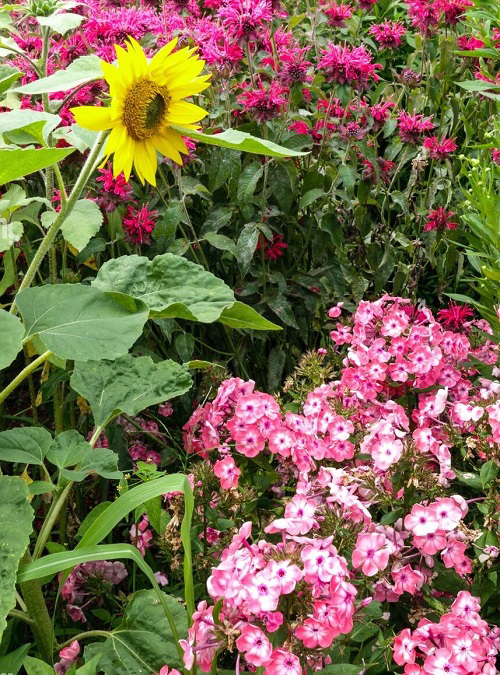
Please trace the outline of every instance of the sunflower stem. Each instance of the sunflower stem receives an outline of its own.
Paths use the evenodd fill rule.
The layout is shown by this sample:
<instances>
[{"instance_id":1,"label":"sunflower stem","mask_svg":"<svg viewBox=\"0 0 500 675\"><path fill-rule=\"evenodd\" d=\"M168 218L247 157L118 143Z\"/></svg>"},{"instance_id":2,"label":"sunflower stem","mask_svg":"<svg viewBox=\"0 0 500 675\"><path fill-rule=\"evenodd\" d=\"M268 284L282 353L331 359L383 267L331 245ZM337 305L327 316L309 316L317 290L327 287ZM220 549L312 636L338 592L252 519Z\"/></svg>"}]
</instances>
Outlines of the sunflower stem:
<instances>
[{"instance_id":1,"label":"sunflower stem","mask_svg":"<svg viewBox=\"0 0 500 675\"><path fill-rule=\"evenodd\" d=\"M105 131L99 133L86 161L68 198L66 204L61 205L61 209L53 223L49 228L34 257L19 288L19 292L30 286L44 258L56 236L60 228L73 209L75 204L94 170L101 151L109 132ZM10 313L14 314L17 313L17 305L15 299L10 309Z\"/></svg>"}]
</instances>

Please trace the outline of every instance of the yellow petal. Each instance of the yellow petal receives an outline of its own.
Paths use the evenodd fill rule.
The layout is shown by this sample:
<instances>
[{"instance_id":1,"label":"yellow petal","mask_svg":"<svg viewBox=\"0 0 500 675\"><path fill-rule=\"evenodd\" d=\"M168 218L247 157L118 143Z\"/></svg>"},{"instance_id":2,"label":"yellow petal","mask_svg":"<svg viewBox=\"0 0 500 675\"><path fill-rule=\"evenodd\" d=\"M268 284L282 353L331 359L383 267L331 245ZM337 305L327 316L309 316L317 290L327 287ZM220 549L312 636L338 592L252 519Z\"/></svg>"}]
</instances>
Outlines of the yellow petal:
<instances>
[{"instance_id":1,"label":"yellow petal","mask_svg":"<svg viewBox=\"0 0 500 675\"><path fill-rule=\"evenodd\" d=\"M155 150L153 144L148 141L136 143L134 149L134 166L140 178L142 177L147 181L154 186L156 186L156 178L157 160Z\"/></svg>"},{"instance_id":2,"label":"yellow petal","mask_svg":"<svg viewBox=\"0 0 500 675\"><path fill-rule=\"evenodd\" d=\"M132 138L126 135L122 145L117 151L114 156L113 169L114 177L123 172L127 181L129 180L132 168L134 156L134 149L135 143Z\"/></svg>"},{"instance_id":3,"label":"yellow petal","mask_svg":"<svg viewBox=\"0 0 500 675\"><path fill-rule=\"evenodd\" d=\"M205 117L207 113L203 108L185 101L175 101L169 107L166 119L167 122L175 124L188 124L199 121Z\"/></svg>"},{"instance_id":4,"label":"yellow petal","mask_svg":"<svg viewBox=\"0 0 500 675\"><path fill-rule=\"evenodd\" d=\"M179 150L187 154L187 148L181 138L177 137L181 140L182 146L180 147L175 134L171 132L169 134L165 133L161 135L157 135L152 139L155 146L161 154L179 164L182 164L182 160Z\"/></svg>"},{"instance_id":5,"label":"yellow petal","mask_svg":"<svg viewBox=\"0 0 500 675\"><path fill-rule=\"evenodd\" d=\"M192 96L201 92L210 86L210 75L204 75L196 78L185 84L176 84L170 85L168 89L170 95L173 100L180 100L180 99Z\"/></svg>"},{"instance_id":6,"label":"yellow petal","mask_svg":"<svg viewBox=\"0 0 500 675\"><path fill-rule=\"evenodd\" d=\"M94 106L82 106L70 109L74 116L77 124L82 127L94 131L102 131L111 128L114 124L111 118L111 112L109 108Z\"/></svg>"},{"instance_id":7,"label":"yellow petal","mask_svg":"<svg viewBox=\"0 0 500 675\"><path fill-rule=\"evenodd\" d=\"M153 57L149 65L151 72L157 68L161 68L167 56L171 55L170 54L177 44L178 38L176 37L159 50Z\"/></svg>"},{"instance_id":8,"label":"yellow petal","mask_svg":"<svg viewBox=\"0 0 500 675\"><path fill-rule=\"evenodd\" d=\"M109 136L106 144L105 151L107 155L114 153L119 149L123 142L127 133L126 127L120 124L114 127Z\"/></svg>"},{"instance_id":9,"label":"yellow petal","mask_svg":"<svg viewBox=\"0 0 500 675\"><path fill-rule=\"evenodd\" d=\"M134 72L137 77L144 77L148 74L149 66L146 56L140 44L132 37L127 37L128 44L129 64L133 66Z\"/></svg>"}]
</instances>

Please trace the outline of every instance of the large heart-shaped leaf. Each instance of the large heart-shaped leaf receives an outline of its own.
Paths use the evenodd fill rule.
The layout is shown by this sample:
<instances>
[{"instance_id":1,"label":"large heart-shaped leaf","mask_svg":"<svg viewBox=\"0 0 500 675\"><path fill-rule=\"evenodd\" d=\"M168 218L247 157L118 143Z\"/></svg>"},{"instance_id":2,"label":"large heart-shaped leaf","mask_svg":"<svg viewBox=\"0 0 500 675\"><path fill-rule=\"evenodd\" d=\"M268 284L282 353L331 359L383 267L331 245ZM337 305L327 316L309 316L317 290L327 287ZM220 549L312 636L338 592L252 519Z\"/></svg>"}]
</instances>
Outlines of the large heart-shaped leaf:
<instances>
[{"instance_id":1,"label":"large heart-shaped leaf","mask_svg":"<svg viewBox=\"0 0 500 675\"><path fill-rule=\"evenodd\" d=\"M21 559L28 545L31 532L34 514L29 502L29 490L26 482L15 476L0 476L0 626L0 640L7 624L6 619L8 612L16 606L15 588L17 571Z\"/></svg>"},{"instance_id":2,"label":"large heart-shaped leaf","mask_svg":"<svg viewBox=\"0 0 500 675\"><path fill-rule=\"evenodd\" d=\"M41 427L20 427L0 432L0 460L10 462L28 464L42 465L45 457L52 443L52 437L49 431Z\"/></svg>"},{"instance_id":3,"label":"large heart-shaped leaf","mask_svg":"<svg viewBox=\"0 0 500 675\"><path fill-rule=\"evenodd\" d=\"M0 310L0 341L1 345L0 354L0 370L10 365L22 347L22 337L24 332L24 328L19 318L11 314L4 310Z\"/></svg>"},{"instance_id":4,"label":"large heart-shaped leaf","mask_svg":"<svg viewBox=\"0 0 500 675\"><path fill-rule=\"evenodd\" d=\"M102 78L103 76L100 59L94 55L90 55L77 58L66 69L58 71L52 75L18 87L14 88L13 91L28 95L67 91L83 84Z\"/></svg>"},{"instance_id":5,"label":"large heart-shaped leaf","mask_svg":"<svg viewBox=\"0 0 500 675\"><path fill-rule=\"evenodd\" d=\"M109 479L121 479L122 473L117 468L118 455L110 449L104 448L93 449L91 445L75 430L69 430L59 434L54 440L46 455L46 459L57 466L60 470L62 476L69 480L78 481L84 480L89 474L96 474ZM76 467L71 470L67 467Z\"/></svg>"},{"instance_id":6,"label":"large heart-shaped leaf","mask_svg":"<svg viewBox=\"0 0 500 675\"><path fill-rule=\"evenodd\" d=\"M73 152L75 148L43 148L39 149L29 148L22 148L8 149L2 148L0 151L0 185L23 177L27 175L57 163Z\"/></svg>"},{"instance_id":7,"label":"large heart-shaped leaf","mask_svg":"<svg viewBox=\"0 0 500 675\"><path fill-rule=\"evenodd\" d=\"M121 624L111 632L105 642L95 646L102 652L98 667L106 675L130 675L130 673L157 673L167 662L170 667L179 668L183 667L170 627L162 606L158 601L157 594L153 591L142 590L134 594L124 613ZM163 596L175 621L179 637L185 639L187 635L187 612L180 602L169 596Z\"/></svg>"},{"instance_id":8,"label":"large heart-shaped leaf","mask_svg":"<svg viewBox=\"0 0 500 675\"><path fill-rule=\"evenodd\" d=\"M150 308L155 317L176 317L208 323L217 320L224 309L234 303L234 293L225 283L199 265L193 263L182 257L169 253L165 253L150 260L146 257L136 255L119 257L108 261L101 267L92 285L104 291L118 291L143 300Z\"/></svg>"},{"instance_id":9,"label":"large heart-shaped leaf","mask_svg":"<svg viewBox=\"0 0 500 675\"><path fill-rule=\"evenodd\" d=\"M26 338L38 336L47 349L64 359L80 360L101 359L112 359L125 354L142 333L142 329L148 317L148 307L142 302L126 295L104 293L98 289L78 284L68 284L52 285L48 284L40 287L29 288L18 294L17 303L26 328Z\"/></svg>"},{"instance_id":10,"label":"large heart-shaped leaf","mask_svg":"<svg viewBox=\"0 0 500 675\"><path fill-rule=\"evenodd\" d=\"M71 379L71 387L90 403L96 426L103 426L116 416L122 412L132 416L136 415L145 408L183 394L191 388L192 380L187 367L169 360L155 364L149 356L135 357L127 355L113 361L89 361L84 363L76 362Z\"/></svg>"},{"instance_id":11,"label":"large heart-shaped leaf","mask_svg":"<svg viewBox=\"0 0 500 675\"><path fill-rule=\"evenodd\" d=\"M235 302L234 293L224 282L200 266L172 253L166 253L151 260L143 256L125 256L107 261L100 269L92 285L104 291L116 291L128 294L145 302L150 308L150 315L156 318L180 318L208 323L219 320L233 327L262 330L279 329L278 327L264 319L253 308Z\"/></svg>"}]
</instances>

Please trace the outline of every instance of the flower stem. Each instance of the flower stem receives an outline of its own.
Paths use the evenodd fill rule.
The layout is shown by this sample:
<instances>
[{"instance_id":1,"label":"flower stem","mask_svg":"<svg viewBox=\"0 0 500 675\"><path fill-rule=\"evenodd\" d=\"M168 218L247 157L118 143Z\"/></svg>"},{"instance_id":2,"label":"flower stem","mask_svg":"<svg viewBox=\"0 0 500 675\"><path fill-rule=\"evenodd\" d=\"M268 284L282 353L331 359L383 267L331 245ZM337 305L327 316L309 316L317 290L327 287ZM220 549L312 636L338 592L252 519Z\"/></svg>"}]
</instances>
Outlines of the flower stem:
<instances>
[{"instance_id":1,"label":"flower stem","mask_svg":"<svg viewBox=\"0 0 500 675\"><path fill-rule=\"evenodd\" d=\"M76 202L94 170L101 151L109 132L105 131L100 133L97 138L80 173L73 189L65 205L62 206L61 210L52 224L49 228L36 253L19 288L19 292L30 286L40 266L43 259L48 251L58 232L68 215L72 212ZM17 312L17 305L15 300L11 307L10 312L14 314Z\"/></svg>"},{"instance_id":2,"label":"flower stem","mask_svg":"<svg viewBox=\"0 0 500 675\"><path fill-rule=\"evenodd\" d=\"M8 386L3 389L0 393L0 405L10 393L20 385L22 381L32 373L52 355L52 351L46 351L36 359L30 363L10 382Z\"/></svg>"},{"instance_id":3,"label":"flower stem","mask_svg":"<svg viewBox=\"0 0 500 675\"><path fill-rule=\"evenodd\" d=\"M20 583L22 595L28 611L29 616L33 622L31 628L37 644L42 660L49 664L52 664L54 638L51 621L39 582L35 580ZM31 557L27 549L21 562L25 564L31 562Z\"/></svg>"},{"instance_id":4,"label":"flower stem","mask_svg":"<svg viewBox=\"0 0 500 675\"><path fill-rule=\"evenodd\" d=\"M58 651L65 647L70 645L75 640L79 641L84 639L88 639L98 637L103 637L107 638L111 635L108 631L96 630L92 630L90 631L84 632L76 635L64 642L60 644L56 647Z\"/></svg>"},{"instance_id":5,"label":"flower stem","mask_svg":"<svg viewBox=\"0 0 500 675\"><path fill-rule=\"evenodd\" d=\"M36 542L33 554L33 560L36 560L40 556L51 533L53 527L73 485L73 481L69 481L57 498L54 499L52 503L46 518L45 519Z\"/></svg>"}]
</instances>

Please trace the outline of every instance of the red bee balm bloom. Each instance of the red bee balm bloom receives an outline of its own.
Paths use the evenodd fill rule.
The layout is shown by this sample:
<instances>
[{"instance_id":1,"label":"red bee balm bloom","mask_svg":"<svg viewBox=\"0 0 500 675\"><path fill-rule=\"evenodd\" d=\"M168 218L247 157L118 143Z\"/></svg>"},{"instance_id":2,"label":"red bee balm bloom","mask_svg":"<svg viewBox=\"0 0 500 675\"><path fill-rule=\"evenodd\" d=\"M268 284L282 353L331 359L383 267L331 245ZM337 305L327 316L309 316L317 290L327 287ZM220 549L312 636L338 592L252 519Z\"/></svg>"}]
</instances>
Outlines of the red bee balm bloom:
<instances>
[{"instance_id":1,"label":"red bee balm bloom","mask_svg":"<svg viewBox=\"0 0 500 675\"><path fill-rule=\"evenodd\" d=\"M439 322L448 329L456 331L461 331L464 327L465 322L475 314L472 308L466 305L459 305L453 301L450 301L448 308L439 310L437 313L437 317Z\"/></svg>"},{"instance_id":2,"label":"red bee balm bloom","mask_svg":"<svg viewBox=\"0 0 500 675\"><path fill-rule=\"evenodd\" d=\"M255 250L259 250L264 247L265 254L268 259L275 260L280 257L283 256L284 250L288 247L287 243L283 241L283 234L274 234L272 240L270 241L265 240L263 236L260 237L257 245Z\"/></svg>"},{"instance_id":3,"label":"red bee balm bloom","mask_svg":"<svg viewBox=\"0 0 500 675\"><path fill-rule=\"evenodd\" d=\"M346 45L342 46L329 43L326 49L321 49L322 57L318 64L318 68L324 71L327 82L337 82L341 84L348 84L358 89L369 87L370 79L376 82L379 78L375 71L376 69L381 68L381 65L372 63L372 55L364 46L354 47L352 49Z\"/></svg>"},{"instance_id":4,"label":"red bee balm bloom","mask_svg":"<svg viewBox=\"0 0 500 675\"><path fill-rule=\"evenodd\" d=\"M282 95L288 90L273 80L266 89L262 81L258 81L256 89L250 89L249 83L243 83L242 87L246 90L237 97L238 102L244 106L244 110L254 115L260 123L272 119L280 114L287 103L287 99Z\"/></svg>"},{"instance_id":5,"label":"red bee balm bloom","mask_svg":"<svg viewBox=\"0 0 500 675\"><path fill-rule=\"evenodd\" d=\"M451 219L456 213L446 211L443 207L439 207L438 209L430 211L427 217L427 221L424 227L424 231L435 230L442 231L446 229L455 229L458 227L458 223L452 221Z\"/></svg>"},{"instance_id":6,"label":"red bee balm bloom","mask_svg":"<svg viewBox=\"0 0 500 675\"><path fill-rule=\"evenodd\" d=\"M444 138L439 142L436 136L425 138L424 147L429 150L429 157L432 159L443 161L456 150L457 146L453 139Z\"/></svg>"},{"instance_id":7,"label":"red bee balm bloom","mask_svg":"<svg viewBox=\"0 0 500 675\"><path fill-rule=\"evenodd\" d=\"M380 45L383 48L395 48L402 44L402 38L406 32L405 26L401 23L388 20L383 23L372 25L369 31L370 34L374 35L375 39Z\"/></svg>"},{"instance_id":8,"label":"red bee balm bloom","mask_svg":"<svg viewBox=\"0 0 500 675\"><path fill-rule=\"evenodd\" d=\"M154 218L158 215L158 212L153 210L149 211L145 204L139 209L132 205L128 205L126 214L122 222L122 226L126 233L126 238L130 243L145 244L151 244L151 239L150 234L154 229L156 222Z\"/></svg>"}]
</instances>

